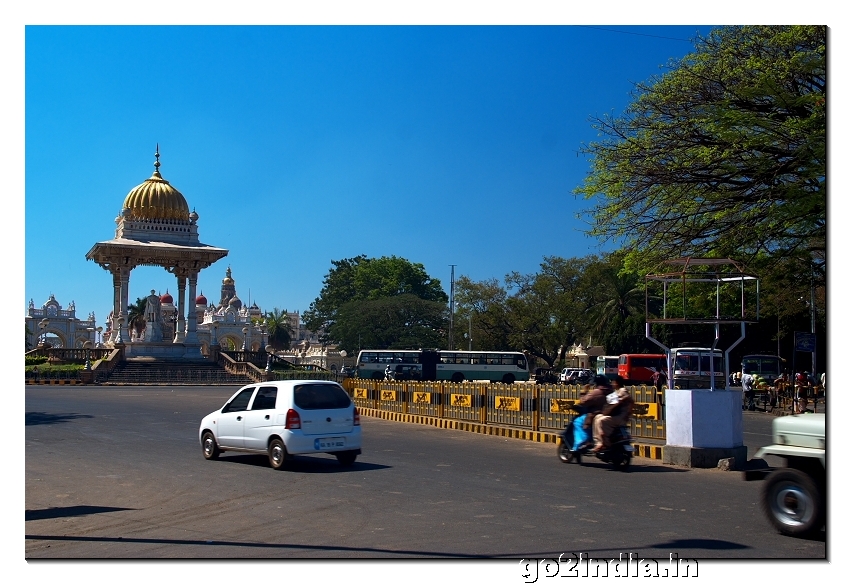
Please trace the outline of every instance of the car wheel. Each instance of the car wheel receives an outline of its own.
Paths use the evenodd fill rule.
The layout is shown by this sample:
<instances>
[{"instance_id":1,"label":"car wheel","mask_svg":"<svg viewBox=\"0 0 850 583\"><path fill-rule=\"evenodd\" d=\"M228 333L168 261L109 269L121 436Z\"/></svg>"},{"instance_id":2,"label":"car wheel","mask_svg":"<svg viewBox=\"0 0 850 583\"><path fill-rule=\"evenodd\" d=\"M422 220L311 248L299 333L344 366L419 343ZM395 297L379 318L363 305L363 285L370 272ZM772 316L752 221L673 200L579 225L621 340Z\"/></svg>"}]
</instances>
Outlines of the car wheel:
<instances>
[{"instance_id":1,"label":"car wheel","mask_svg":"<svg viewBox=\"0 0 850 583\"><path fill-rule=\"evenodd\" d=\"M806 536L820 529L824 520L823 498L820 490L814 480L804 472L794 469L781 469L773 472L768 478L762 493L762 507L771 522L780 533L795 536Z\"/></svg>"},{"instance_id":2,"label":"car wheel","mask_svg":"<svg viewBox=\"0 0 850 583\"><path fill-rule=\"evenodd\" d=\"M273 438L270 443L268 450L269 463L273 469L280 470L284 467L287 456L286 448L282 440L278 438Z\"/></svg>"},{"instance_id":3,"label":"car wheel","mask_svg":"<svg viewBox=\"0 0 850 583\"><path fill-rule=\"evenodd\" d=\"M337 459L342 466L351 466L355 462L357 455L354 451L344 451L339 453L335 454Z\"/></svg>"},{"instance_id":4,"label":"car wheel","mask_svg":"<svg viewBox=\"0 0 850 583\"><path fill-rule=\"evenodd\" d=\"M509 373L503 377L503 383L508 384L513 384L515 381L515 377L513 374Z\"/></svg>"},{"instance_id":5,"label":"car wheel","mask_svg":"<svg viewBox=\"0 0 850 583\"><path fill-rule=\"evenodd\" d=\"M217 444L213 434L209 431L205 431L202 436L202 449L205 459L209 460L213 460L218 458L221 452Z\"/></svg>"},{"instance_id":6,"label":"car wheel","mask_svg":"<svg viewBox=\"0 0 850 583\"><path fill-rule=\"evenodd\" d=\"M457 372L453 374L451 378L451 382L458 383L459 383L464 381L464 375L461 373Z\"/></svg>"}]
</instances>

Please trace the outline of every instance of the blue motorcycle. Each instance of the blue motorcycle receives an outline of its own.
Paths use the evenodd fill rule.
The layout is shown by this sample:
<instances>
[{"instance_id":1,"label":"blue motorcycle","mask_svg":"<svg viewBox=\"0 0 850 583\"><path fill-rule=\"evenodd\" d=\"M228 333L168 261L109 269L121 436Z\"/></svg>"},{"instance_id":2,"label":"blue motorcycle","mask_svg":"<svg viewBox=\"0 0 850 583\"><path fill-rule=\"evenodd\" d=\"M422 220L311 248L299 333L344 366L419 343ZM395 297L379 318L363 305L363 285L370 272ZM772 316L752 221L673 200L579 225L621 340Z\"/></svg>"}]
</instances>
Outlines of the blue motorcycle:
<instances>
[{"instance_id":1,"label":"blue motorcycle","mask_svg":"<svg viewBox=\"0 0 850 583\"><path fill-rule=\"evenodd\" d=\"M589 430L584 429L584 423L586 419L586 414L582 414L569 422L559 437L558 446L558 457L564 464L573 461L581 465L581 455L588 455L593 445L593 440ZM601 461L611 464L624 470L628 470L633 456L634 448L631 444L633 441L627 427L617 427L611 437L611 446L594 454Z\"/></svg>"}]
</instances>

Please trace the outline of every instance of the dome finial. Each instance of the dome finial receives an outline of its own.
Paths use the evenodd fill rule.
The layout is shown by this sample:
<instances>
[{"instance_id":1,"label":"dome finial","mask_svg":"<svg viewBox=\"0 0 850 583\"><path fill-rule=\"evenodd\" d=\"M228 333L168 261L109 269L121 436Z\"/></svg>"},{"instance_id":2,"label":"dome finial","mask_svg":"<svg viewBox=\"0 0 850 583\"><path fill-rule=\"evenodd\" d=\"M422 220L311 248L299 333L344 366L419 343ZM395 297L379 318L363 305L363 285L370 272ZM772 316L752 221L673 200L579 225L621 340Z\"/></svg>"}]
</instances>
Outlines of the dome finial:
<instances>
[{"instance_id":1,"label":"dome finial","mask_svg":"<svg viewBox=\"0 0 850 583\"><path fill-rule=\"evenodd\" d=\"M158 173L160 165L159 158L160 156L158 142L156 145L155 159L156 158L154 165L155 169L155 173Z\"/></svg>"}]
</instances>

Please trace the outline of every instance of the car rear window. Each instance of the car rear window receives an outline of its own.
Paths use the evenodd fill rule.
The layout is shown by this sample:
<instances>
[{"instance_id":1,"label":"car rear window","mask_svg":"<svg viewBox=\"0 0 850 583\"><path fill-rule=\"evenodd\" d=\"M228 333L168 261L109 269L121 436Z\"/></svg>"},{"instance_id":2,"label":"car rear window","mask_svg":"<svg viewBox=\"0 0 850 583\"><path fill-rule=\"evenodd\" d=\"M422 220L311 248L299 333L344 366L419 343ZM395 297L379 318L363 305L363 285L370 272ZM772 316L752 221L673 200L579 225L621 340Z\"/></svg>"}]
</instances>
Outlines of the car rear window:
<instances>
[{"instance_id":1,"label":"car rear window","mask_svg":"<svg viewBox=\"0 0 850 583\"><path fill-rule=\"evenodd\" d=\"M294 402L297 407L307 410L324 409L340 409L350 407L351 401L346 392L339 385L331 384L301 384L294 387Z\"/></svg>"}]
</instances>

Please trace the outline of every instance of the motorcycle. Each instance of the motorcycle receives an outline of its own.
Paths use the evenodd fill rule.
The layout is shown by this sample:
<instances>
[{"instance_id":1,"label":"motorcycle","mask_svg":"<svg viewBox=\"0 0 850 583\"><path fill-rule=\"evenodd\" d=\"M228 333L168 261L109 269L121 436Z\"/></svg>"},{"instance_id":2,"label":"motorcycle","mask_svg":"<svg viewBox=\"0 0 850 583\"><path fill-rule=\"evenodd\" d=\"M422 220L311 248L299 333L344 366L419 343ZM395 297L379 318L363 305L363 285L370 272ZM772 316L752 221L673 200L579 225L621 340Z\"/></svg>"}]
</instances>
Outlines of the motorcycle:
<instances>
[{"instance_id":1,"label":"motorcycle","mask_svg":"<svg viewBox=\"0 0 850 583\"><path fill-rule=\"evenodd\" d=\"M590 451L593 446L593 440L589 433L583 427L585 415L581 415L569 422L559 437L557 450L559 459L565 464L574 461L580 465L582 455L590 455ZM622 426L616 428L610 440L611 445L607 448L593 454L602 461L611 464L624 470L628 470L633 456L634 448L631 444L633 440L627 428Z\"/></svg>"}]
</instances>

